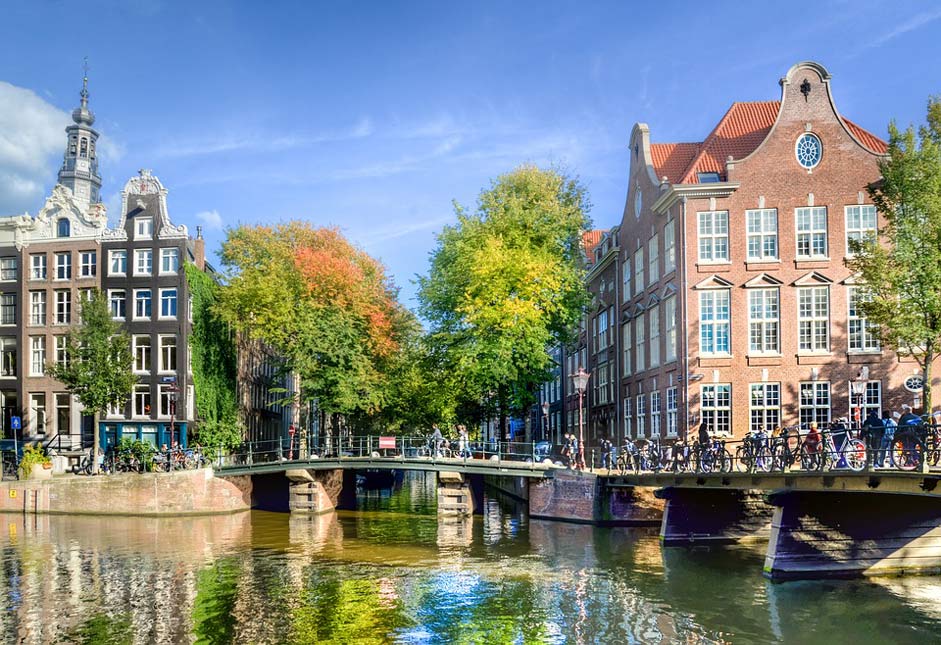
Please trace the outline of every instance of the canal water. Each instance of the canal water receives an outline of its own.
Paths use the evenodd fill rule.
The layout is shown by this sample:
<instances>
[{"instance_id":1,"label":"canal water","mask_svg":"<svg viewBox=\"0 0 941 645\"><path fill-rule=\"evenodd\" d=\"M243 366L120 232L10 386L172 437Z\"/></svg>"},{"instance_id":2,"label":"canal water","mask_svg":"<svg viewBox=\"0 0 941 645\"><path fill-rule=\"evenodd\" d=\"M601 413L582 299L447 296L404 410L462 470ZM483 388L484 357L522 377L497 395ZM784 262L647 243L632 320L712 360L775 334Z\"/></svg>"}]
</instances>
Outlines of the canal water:
<instances>
[{"instance_id":1,"label":"canal water","mask_svg":"<svg viewBox=\"0 0 941 645\"><path fill-rule=\"evenodd\" d=\"M927 643L941 640L941 577L773 584L762 578L763 546L663 550L654 529L600 528L528 519L514 503L496 496L487 497L482 514L466 520L439 520L435 513L435 475L415 473L392 490L360 492L358 512L343 511L308 518L260 512L201 518L124 518L0 515L0 642L7 643L731 643Z\"/></svg>"}]
</instances>

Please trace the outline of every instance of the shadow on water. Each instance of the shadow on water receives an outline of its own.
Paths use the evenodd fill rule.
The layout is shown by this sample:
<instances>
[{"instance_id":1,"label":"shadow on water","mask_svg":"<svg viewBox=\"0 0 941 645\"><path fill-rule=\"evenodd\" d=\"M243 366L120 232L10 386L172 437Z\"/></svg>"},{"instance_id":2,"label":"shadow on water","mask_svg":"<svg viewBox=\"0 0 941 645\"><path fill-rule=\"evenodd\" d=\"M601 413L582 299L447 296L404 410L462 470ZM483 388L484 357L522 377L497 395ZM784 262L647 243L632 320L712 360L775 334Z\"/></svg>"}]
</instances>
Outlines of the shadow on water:
<instances>
[{"instance_id":1,"label":"shadow on water","mask_svg":"<svg viewBox=\"0 0 941 645\"><path fill-rule=\"evenodd\" d=\"M433 477L412 476L390 491L362 491L357 512L343 511L307 516L258 512L207 518L129 518L0 516L0 642L151 643L668 643L677 642L790 643L935 642L940 620L941 578L771 584L761 576L764 547L661 548L656 529L604 528L528 519L516 500L487 493L479 515L469 518L437 518Z\"/></svg>"}]
</instances>

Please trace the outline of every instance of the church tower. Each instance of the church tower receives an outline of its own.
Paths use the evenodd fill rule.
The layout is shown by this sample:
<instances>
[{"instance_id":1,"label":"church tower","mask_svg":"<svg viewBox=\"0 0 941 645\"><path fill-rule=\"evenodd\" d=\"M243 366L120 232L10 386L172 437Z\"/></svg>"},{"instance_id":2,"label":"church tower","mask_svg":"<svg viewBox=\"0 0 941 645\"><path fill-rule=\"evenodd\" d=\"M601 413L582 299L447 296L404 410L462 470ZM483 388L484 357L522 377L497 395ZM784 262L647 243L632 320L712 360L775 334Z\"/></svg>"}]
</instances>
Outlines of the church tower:
<instances>
[{"instance_id":1,"label":"church tower","mask_svg":"<svg viewBox=\"0 0 941 645\"><path fill-rule=\"evenodd\" d=\"M95 118L88 106L88 82L86 65L80 104L72 113L73 124L66 128L68 139L63 164L58 174L58 183L70 189L76 200L86 205L100 203L100 189L102 181L98 171L98 162L96 149L99 133L92 128Z\"/></svg>"}]
</instances>

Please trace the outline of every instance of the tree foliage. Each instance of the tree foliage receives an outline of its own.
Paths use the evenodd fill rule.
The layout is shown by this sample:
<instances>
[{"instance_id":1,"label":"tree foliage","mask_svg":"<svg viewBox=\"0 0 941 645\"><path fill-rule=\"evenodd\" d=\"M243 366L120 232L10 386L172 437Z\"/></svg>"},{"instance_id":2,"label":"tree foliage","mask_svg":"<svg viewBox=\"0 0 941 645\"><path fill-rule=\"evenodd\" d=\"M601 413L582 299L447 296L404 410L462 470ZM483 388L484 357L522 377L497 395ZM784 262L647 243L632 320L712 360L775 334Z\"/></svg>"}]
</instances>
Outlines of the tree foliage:
<instances>
[{"instance_id":1,"label":"tree foliage","mask_svg":"<svg viewBox=\"0 0 941 645\"><path fill-rule=\"evenodd\" d=\"M192 331L189 338L189 345L192 367L197 418L197 439L201 446L210 450L217 448L229 449L235 447L242 439L239 425L237 393L237 348L231 327L220 316L215 310L221 287L211 276L191 263L186 263L185 270L189 290L192 297Z\"/></svg>"},{"instance_id":2,"label":"tree foliage","mask_svg":"<svg viewBox=\"0 0 941 645\"><path fill-rule=\"evenodd\" d=\"M372 414L384 405L387 392L385 377L411 315L396 302L396 293L380 263L349 243L336 229L311 227L309 223L294 221L276 226L242 226L230 231L221 251L222 264L228 271L228 283L221 293L216 310L232 327L268 344L285 359L288 367L300 373L304 398L317 398L321 409L329 413Z\"/></svg>"},{"instance_id":3,"label":"tree foliage","mask_svg":"<svg viewBox=\"0 0 941 645\"><path fill-rule=\"evenodd\" d=\"M883 343L902 353L910 354L923 370L925 411L931 411L931 366L941 347L941 98L929 100L926 125L901 131L890 123L888 155L879 164L883 179L869 188L869 194L885 221L878 240L854 241L851 249L855 256L848 263L861 277L866 286L868 300L860 305L868 320L876 325Z\"/></svg>"},{"instance_id":4,"label":"tree foliage","mask_svg":"<svg viewBox=\"0 0 941 645\"><path fill-rule=\"evenodd\" d=\"M521 410L532 401L532 389L547 378L550 358L546 350L554 343L569 341L587 303L581 242L582 232L591 225L586 215L590 207L584 187L559 171L524 165L498 179L480 195L474 213L456 204L457 224L440 232L428 276L419 278L421 313L432 324L430 342L453 374L456 403L464 406L496 399L500 411Z\"/></svg>"}]
</instances>

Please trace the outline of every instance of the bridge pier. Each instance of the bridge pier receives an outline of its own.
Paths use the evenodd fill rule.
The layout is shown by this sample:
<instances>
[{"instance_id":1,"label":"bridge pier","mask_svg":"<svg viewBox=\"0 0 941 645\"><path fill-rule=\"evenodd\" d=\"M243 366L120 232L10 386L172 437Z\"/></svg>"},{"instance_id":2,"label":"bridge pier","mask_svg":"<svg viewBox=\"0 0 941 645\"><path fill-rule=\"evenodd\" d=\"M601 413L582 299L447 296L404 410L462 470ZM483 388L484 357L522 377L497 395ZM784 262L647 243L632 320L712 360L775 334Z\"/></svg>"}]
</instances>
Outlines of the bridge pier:
<instances>
[{"instance_id":1,"label":"bridge pier","mask_svg":"<svg viewBox=\"0 0 941 645\"><path fill-rule=\"evenodd\" d=\"M729 543L753 540L766 540L770 537L773 507L769 506L762 491L756 490L667 487L656 491L657 497L666 500L661 526L660 539L665 546L688 545L706 543Z\"/></svg>"},{"instance_id":2,"label":"bridge pier","mask_svg":"<svg viewBox=\"0 0 941 645\"><path fill-rule=\"evenodd\" d=\"M288 510L292 513L322 513L336 510L343 489L346 473L342 470L314 471L303 469L292 469L284 472L289 482L288 495Z\"/></svg>"},{"instance_id":3,"label":"bridge pier","mask_svg":"<svg viewBox=\"0 0 941 645\"><path fill-rule=\"evenodd\" d=\"M474 497L472 489L462 473L450 471L440 471L438 475L437 502L437 511L439 515L447 515L470 516L474 511Z\"/></svg>"},{"instance_id":4,"label":"bridge pier","mask_svg":"<svg viewBox=\"0 0 941 645\"><path fill-rule=\"evenodd\" d=\"M660 524L664 504L654 496L653 488L641 486L610 485L608 479L584 472L559 470L551 478L529 481L529 516L535 518L613 526L646 526Z\"/></svg>"},{"instance_id":5,"label":"bridge pier","mask_svg":"<svg viewBox=\"0 0 941 645\"><path fill-rule=\"evenodd\" d=\"M808 491L787 491L771 495L774 512L770 541L764 567L764 574L773 580L838 578L880 575L924 574L941 572L941 500L936 497L870 492Z\"/></svg>"}]
</instances>

